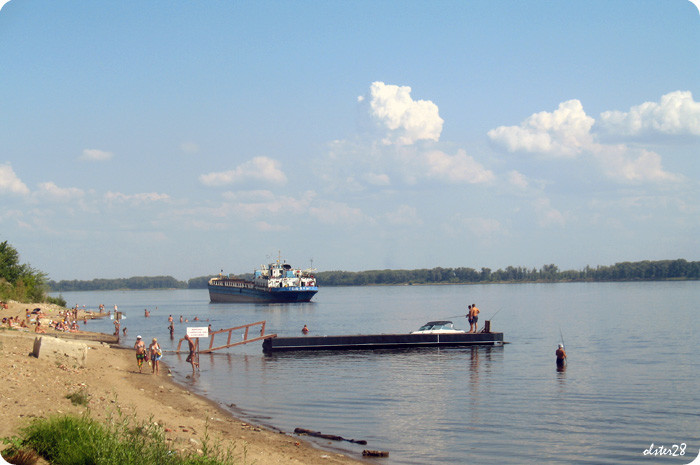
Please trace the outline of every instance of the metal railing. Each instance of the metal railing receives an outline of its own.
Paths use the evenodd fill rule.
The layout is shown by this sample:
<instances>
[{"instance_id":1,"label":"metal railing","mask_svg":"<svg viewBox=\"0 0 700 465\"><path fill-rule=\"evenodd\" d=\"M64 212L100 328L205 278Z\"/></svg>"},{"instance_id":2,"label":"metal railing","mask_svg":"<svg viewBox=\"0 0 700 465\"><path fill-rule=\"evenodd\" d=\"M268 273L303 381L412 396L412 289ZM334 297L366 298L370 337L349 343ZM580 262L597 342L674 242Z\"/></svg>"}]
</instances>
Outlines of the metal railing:
<instances>
[{"instance_id":1,"label":"metal railing","mask_svg":"<svg viewBox=\"0 0 700 465\"><path fill-rule=\"evenodd\" d=\"M254 323L216 331L209 332L209 347L205 349L199 349L199 338L195 338L195 351L199 353L210 353L214 351L248 343L276 337L276 334L265 334L265 329L266 321L260 321ZM220 346L214 347L215 335L224 333L228 333L226 344ZM248 339L250 327L261 325L259 336ZM244 333L242 335L242 340L234 343L231 342L234 331L240 330L245 329ZM180 353L182 342L186 340L182 337L179 341L176 353Z\"/></svg>"}]
</instances>

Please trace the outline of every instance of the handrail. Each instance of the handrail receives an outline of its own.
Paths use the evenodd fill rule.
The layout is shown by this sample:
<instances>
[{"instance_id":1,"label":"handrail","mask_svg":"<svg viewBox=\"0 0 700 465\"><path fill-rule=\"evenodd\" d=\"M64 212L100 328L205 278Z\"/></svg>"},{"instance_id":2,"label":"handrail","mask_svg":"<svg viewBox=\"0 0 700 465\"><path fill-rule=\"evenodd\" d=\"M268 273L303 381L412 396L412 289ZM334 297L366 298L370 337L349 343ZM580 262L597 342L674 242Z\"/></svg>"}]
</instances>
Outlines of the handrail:
<instances>
[{"instance_id":1,"label":"handrail","mask_svg":"<svg viewBox=\"0 0 700 465\"><path fill-rule=\"evenodd\" d=\"M266 322L265 320L248 324L230 328L209 332L210 339L209 348L202 350L199 349L199 338L195 338L196 342L195 350L199 353L210 353L214 351L235 346L266 339L276 337L276 334L265 334L265 328ZM223 333L228 333L227 341L225 345L214 347L214 335ZM239 330L241 329L245 329L242 341L231 343L233 331ZM255 326L260 325L261 327L259 336L249 339L248 338L250 327ZM180 352L182 342L185 341L185 337L179 340L176 353Z\"/></svg>"}]
</instances>

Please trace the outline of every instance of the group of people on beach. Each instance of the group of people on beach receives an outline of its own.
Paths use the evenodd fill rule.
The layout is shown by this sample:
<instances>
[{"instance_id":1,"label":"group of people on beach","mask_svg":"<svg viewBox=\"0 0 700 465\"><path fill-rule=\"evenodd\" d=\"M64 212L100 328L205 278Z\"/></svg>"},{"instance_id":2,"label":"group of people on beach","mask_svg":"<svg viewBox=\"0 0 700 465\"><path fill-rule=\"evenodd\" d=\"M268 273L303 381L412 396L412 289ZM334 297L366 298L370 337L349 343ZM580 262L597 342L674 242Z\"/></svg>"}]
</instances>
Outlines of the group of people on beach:
<instances>
[{"instance_id":1,"label":"group of people on beach","mask_svg":"<svg viewBox=\"0 0 700 465\"><path fill-rule=\"evenodd\" d=\"M162 349L158 343L157 338L153 338L151 343L147 349L145 343L140 335L138 335L134 347L136 354L136 358L139 369L139 373L142 373L142 366L146 360L152 369L152 374L159 374L159 363L162 358Z\"/></svg>"},{"instance_id":2,"label":"group of people on beach","mask_svg":"<svg viewBox=\"0 0 700 465\"><path fill-rule=\"evenodd\" d=\"M150 345L147 348L142 337L138 334L134 347L136 354L136 359L139 369L139 373L142 373L143 365L145 361L151 366L152 374L159 374L159 363L162 358L162 350L158 342L157 338L153 338ZM192 365L193 375L199 366L197 348L196 342L191 339L189 335L185 335L184 339L187 341L189 354L186 361ZM174 320L171 314L168 318L170 336L172 340L174 336ZM143 316L147 318L151 315L146 309ZM180 322L183 322L183 317L180 315ZM209 325L209 333L211 333L211 325Z\"/></svg>"}]
</instances>

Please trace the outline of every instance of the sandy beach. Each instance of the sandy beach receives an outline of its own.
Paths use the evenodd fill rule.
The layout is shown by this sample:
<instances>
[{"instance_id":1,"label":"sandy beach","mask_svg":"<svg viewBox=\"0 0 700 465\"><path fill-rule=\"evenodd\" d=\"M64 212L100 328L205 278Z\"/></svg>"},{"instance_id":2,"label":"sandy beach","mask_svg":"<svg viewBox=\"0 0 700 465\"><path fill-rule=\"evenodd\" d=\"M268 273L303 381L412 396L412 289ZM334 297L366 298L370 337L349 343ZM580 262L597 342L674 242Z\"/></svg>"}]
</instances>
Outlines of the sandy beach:
<instances>
[{"instance_id":1,"label":"sandy beach","mask_svg":"<svg viewBox=\"0 0 700 465\"><path fill-rule=\"evenodd\" d=\"M0 329L0 369L3 374L3 381L0 385L0 410L3 420L0 424L0 438L14 435L33 418L62 414L80 414L86 411L93 417L104 418L119 412L162 425L173 450L200 449L206 429L210 438L221 440L224 447L234 447L240 464L359 464L368 462L316 448L295 434L277 432L236 418L215 403L192 393L171 380L166 366L161 366L161 375L152 375L146 364L142 374L138 372L134 351L99 342L100 334L84 332L95 336L78 341L88 345L88 356L85 368L31 356L36 336L56 337L57 333L51 330L42 335L33 333L33 324L29 330ZM60 307L43 304L23 304L10 302L9 308L0 310L0 316L5 317L18 315L24 319L25 309L41 307L47 319L57 318ZM83 390L88 393L88 406L74 405L66 396Z\"/></svg>"}]
</instances>

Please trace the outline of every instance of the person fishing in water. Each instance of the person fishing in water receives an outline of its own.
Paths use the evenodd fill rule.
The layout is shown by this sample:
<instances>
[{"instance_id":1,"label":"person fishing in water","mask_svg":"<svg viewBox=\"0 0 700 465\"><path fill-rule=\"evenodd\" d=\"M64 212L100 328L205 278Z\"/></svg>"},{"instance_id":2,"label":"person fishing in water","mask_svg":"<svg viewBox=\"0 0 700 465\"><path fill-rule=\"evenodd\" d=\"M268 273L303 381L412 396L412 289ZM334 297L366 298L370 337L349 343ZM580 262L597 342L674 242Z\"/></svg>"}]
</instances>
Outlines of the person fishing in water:
<instances>
[{"instance_id":1,"label":"person fishing in water","mask_svg":"<svg viewBox=\"0 0 700 465\"><path fill-rule=\"evenodd\" d=\"M567 357L563 344L559 343L558 346L557 350L555 351L556 359L556 364L558 368L562 368L565 366Z\"/></svg>"}]
</instances>

